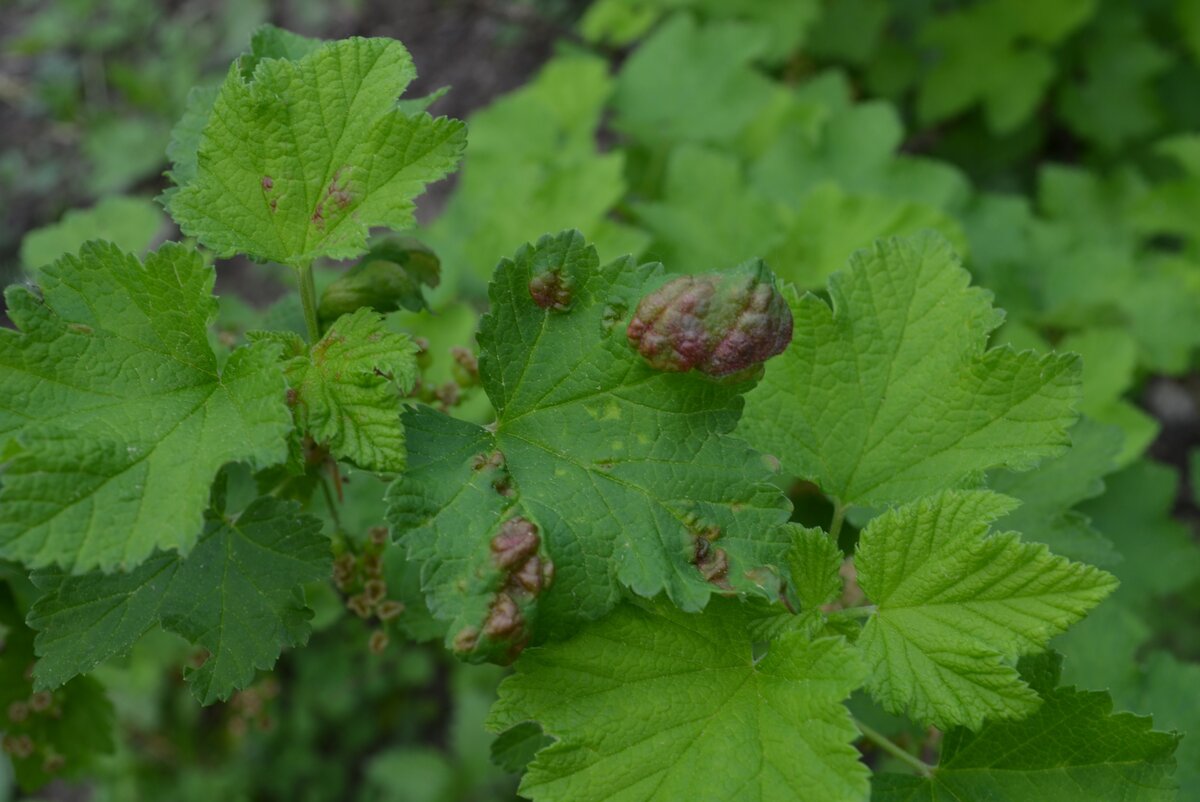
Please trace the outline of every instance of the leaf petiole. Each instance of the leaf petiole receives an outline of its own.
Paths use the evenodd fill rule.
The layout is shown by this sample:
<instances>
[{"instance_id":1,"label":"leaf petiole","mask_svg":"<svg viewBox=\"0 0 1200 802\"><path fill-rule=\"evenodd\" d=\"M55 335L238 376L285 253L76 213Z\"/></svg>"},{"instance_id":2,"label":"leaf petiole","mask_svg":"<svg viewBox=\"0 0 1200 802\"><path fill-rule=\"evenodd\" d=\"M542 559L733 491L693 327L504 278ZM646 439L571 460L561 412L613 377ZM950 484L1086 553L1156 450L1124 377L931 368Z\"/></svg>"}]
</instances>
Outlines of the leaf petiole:
<instances>
[{"instance_id":1,"label":"leaf petiole","mask_svg":"<svg viewBox=\"0 0 1200 802\"><path fill-rule=\"evenodd\" d=\"M320 329L317 311L316 293L311 261L299 266L299 288L309 342L315 344L320 338Z\"/></svg>"},{"instance_id":2,"label":"leaf petiole","mask_svg":"<svg viewBox=\"0 0 1200 802\"><path fill-rule=\"evenodd\" d=\"M907 764L923 777L931 777L935 767L926 763L898 745L893 741L856 718L852 716L853 722L863 736L885 752Z\"/></svg>"}]
</instances>

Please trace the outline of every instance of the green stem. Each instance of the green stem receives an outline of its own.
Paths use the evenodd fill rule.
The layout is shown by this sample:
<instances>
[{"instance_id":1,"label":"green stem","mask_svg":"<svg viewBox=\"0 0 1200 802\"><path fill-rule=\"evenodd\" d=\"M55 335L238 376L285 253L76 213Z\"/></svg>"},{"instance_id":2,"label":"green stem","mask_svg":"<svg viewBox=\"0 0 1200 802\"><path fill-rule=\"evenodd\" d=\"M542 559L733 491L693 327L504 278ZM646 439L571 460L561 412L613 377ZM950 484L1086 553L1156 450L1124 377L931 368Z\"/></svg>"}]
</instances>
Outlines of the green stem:
<instances>
[{"instance_id":1,"label":"green stem","mask_svg":"<svg viewBox=\"0 0 1200 802\"><path fill-rule=\"evenodd\" d=\"M853 722L863 736L874 743L885 752L907 764L918 773L926 777L932 776L934 767L926 763L902 748L894 742L856 718L852 717Z\"/></svg>"},{"instance_id":2,"label":"green stem","mask_svg":"<svg viewBox=\"0 0 1200 802\"><path fill-rule=\"evenodd\" d=\"M312 262L300 266L299 285L301 299L309 341L315 344L320 338L320 329L317 311L317 305L315 285L312 269Z\"/></svg>"},{"instance_id":3,"label":"green stem","mask_svg":"<svg viewBox=\"0 0 1200 802\"><path fill-rule=\"evenodd\" d=\"M321 476L319 483L323 493L326 504L338 534L343 534L345 531L340 519L337 502L329 486L328 481L324 476Z\"/></svg>"},{"instance_id":4,"label":"green stem","mask_svg":"<svg viewBox=\"0 0 1200 802\"><path fill-rule=\"evenodd\" d=\"M844 521L847 508L840 500L834 499L833 502L834 506L833 515L829 531L829 537L837 544Z\"/></svg>"}]
</instances>

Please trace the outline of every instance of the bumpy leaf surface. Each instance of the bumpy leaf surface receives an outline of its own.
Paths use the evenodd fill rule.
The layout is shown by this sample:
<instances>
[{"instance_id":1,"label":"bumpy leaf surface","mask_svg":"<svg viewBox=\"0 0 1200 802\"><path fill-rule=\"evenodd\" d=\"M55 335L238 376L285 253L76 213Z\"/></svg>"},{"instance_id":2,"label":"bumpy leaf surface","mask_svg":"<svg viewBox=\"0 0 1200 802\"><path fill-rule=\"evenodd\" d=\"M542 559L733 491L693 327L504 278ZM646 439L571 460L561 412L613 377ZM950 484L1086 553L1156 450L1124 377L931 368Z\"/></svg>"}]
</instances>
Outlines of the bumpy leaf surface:
<instances>
[{"instance_id":1,"label":"bumpy leaf surface","mask_svg":"<svg viewBox=\"0 0 1200 802\"><path fill-rule=\"evenodd\" d=\"M949 491L878 516L862 531L856 556L859 584L877 607L857 641L871 670L868 689L886 708L938 726L963 725L977 729L985 718L1020 718L1037 707L1037 697L1007 661L1043 648L1049 639L1077 621L1114 589L1117 581L1103 571L1053 555L1041 544L1021 542L1016 532L988 533L988 524L1011 510L1016 502L988 491Z\"/></svg>"},{"instance_id":2,"label":"bumpy leaf surface","mask_svg":"<svg viewBox=\"0 0 1200 802\"><path fill-rule=\"evenodd\" d=\"M323 256L347 259L364 251L370 226L407 227L413 223L413 200L427 184L445 176L457 163L466 139L463 123L422 113L406 114L395 101L415 75L410 56L399 41L353 38L321 46L298 59L258 58L249 77L237 63L232 65L201 132L194 176L168 197L168 208L182 229L222 256L242 252L255 257L295 265ZM179 173L188 178L190 166Z\"/></svg>"},{"instance_id":3,"label":"bumpy leaf surface","mask_svg":"<svg viewBox=\"0 0 1200 802\"><path fill-rule=\"evenodd\" d=\"M78 571L135 566L156 549L189 549L199 532L212 478L224 463L243 460L261 468L285 459L290 420L275 346L262 344L236 350L221 366L207 341L207 326L217 310L211 294L214 273L193 250L168 244L142 262L106 243L88 243L77 256L66 257L40 271L41 299L22 286L8 290L8 313L21 331L0 330L0 445L16 438L17 455L5 470L0 495L0 556L39 566L55 564Z\"/></svg>"},{"instance_id":4,"label":"bumpy leaf surface","mask_svg":"<svg viewBox=\"0 0 1200 802\"><path fill-rule=\"evenodd\" d=\"M1179 735L1153 731L1151 719L1126 713L1112 713L1113 702L1107 693L1054 687L1058 679L1058 656L1048 654L1022 661L1022 674L1044 699L1035 714L1020 722L991 722L976 734L960 727L946 733L940 763L929 779L882 773L874 778L871 799L880 802L960 802L964 800L988 800L992 802L1028 802L1035 799L1059 802L1095 802L1100 799L1127 802L1168 802L1176 799L1176 784L1171 778Z\"/></svg>"},{"instance_id":5,"label":"bumpy leaf surface","mask_svg":"<svg viewBox=\"0 0 1200 802\"><path fill-rule=\"evenodd\" d=\"M1027 469L1042 458L1062 453L1070 442L1066 431L1076 418L1072 410L1079 393L1079 365L1074 356L1043 356L1004 348L985 350L986 338L1002 319L983 290L967 287L969 278L943 239L931 234L877 242L873 250L854 254L846 271L833 275L828 286L833 306L813 294L792 298L795 331L790 349L767 365L766 377L747 398L747 412L739 431L760 449L779 456L786 471L816 482L824 492L848 504L881 504L904 501L963 483L991 466Z\"/></svg>"},{"instance_id":6,"label":"bumpy leaf surface","mask_svg":"<svg viewBox=\"0 0 1200 802\"><path fill-rule=\"evenodd\" d=\"M186 671L195 695L204 704L228 698L232 691L250 684L258 669L271 668L282 646L295 646L307 641L311 611L305 606L302 584L329 576L331 554L319 520L299 513L294 504L262 497L234 519L211 515L199 543L185 559L175 554L158 554L128 574L68 576L49 572L34 576L44 593L30 613L30 625L40 631L35 645L40 656L34 675L40 688L54 688L110 657L125 653L155 623L179 634L210 653L203 665Z\"/></svg>"},{"instance_id":7,"label":"bumpy leaf surface","mask_svg":"<svg viewBox=\"0 0 1200 802\"><path fill-rule=\"evenodd\" d=\"M388 330L379 314L367 306L337 320L311 349L294 333L257 335L284 342L288 358L283 367L290 387L289 403L293 406L298 426L321 444L327 445L336 457L347 459L364 468L380 472L397 472L404 469L406 455L404 430L400 420L400 399L416 379L415 345L407 336Z\"/></svg>"},{"instance_id":8,"label":"bumpy leaf surface","mask_svg":"<svg viewBox=\"0 0 1200 802\"><path fill-rule=\"evenodd\" d=\"M863 673L852 651L841 638L808 639L803 633L790 633L771 643L766 655L756 660L738 601L722 600L697 617L663 604L629 604L565 642L531 650L517 663L517 673L503 683L488 725L497 731L535 719L557 742L536 754L519 791L536 802L627 802L657 800L838 802L867 799L866 771L852 745L858 735L842 702L859 683Z\"/></svg>"},{"instance_id":9,"label":"bumpy leaf surface","mask_svg":"<svg viewBox=\"0 0 1200 802\"><path fill-rule=\"evenodd\" d=\"M596 254L577 232L566 232L525 247L498 267L491 289L491 309L479 334L481 380L499 416L493 431L420 409L403 416L409 439L409 471L391 488L390 518L414 557L426 561L423 577L435 614L458 619L450 635L481 623L513 572L500 570L494 540L506 520L519 515L539 527L540 560L554 563L554 584L539 606L562 626L601 615L617 603L622 584L647 597L664 591L684 609L699 610L717 586L766 595L777 589L787 545L787 502L772 484L765 459L728 434L736 422L746 384L652 369L628 344L624 331L639 298L669 279L658 267L621 259L600 268ZM536 275L568 292L542 309L530 292Z\"/></svg>"}]
</instances>

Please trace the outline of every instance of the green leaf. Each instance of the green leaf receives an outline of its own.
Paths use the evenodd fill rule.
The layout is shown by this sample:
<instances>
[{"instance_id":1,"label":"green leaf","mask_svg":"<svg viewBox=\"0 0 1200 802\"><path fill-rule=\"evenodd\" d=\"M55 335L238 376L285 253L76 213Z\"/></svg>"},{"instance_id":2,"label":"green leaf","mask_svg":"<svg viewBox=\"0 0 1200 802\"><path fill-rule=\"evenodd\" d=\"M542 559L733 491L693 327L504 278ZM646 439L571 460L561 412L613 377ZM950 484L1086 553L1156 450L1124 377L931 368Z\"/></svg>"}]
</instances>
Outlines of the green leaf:
<instances>
[{"instance_id":1,"label":"green leaf","mask_svg":"<svg viewBox=\"0 0 1200 802\"><path fill-rule=\"evenodd\" d=\"M169 243L142 262L108 244L95 242L41 270L41 298L22 286L8 289L8 313L21 331L0 330L0 444L14 440L19 446L0 487L0 555L36 567L55 564L76 572L136 566L156 549L187 551L199 534L213 476L225 462L245 461L260 469L284 460L290 420L275 346L259 345L236 349L221 366L207 341L207 327L217 310L211 291L215 273L195 251Z\"/></svg>"},{"instance_id":2,"label":"green leaf","mask_svg":"<svg viewBox=\"0 0 1200 802\"><path fill-rule=\"evenodd\" d=\"M481 296L498 254L509 253L546 232L578 227L607 257L638 251L645 247L645 235L608 218L625 193L626 160L622 151L598 152L597 134L614 82L605 59L576 53L553 58L531 82L469 117L471 145L454 193L441 216L421 235L442 259L446 279L436 297L449 298L454 289L468 290L458 282L476 281Z\"/></svg>"},{"instance_id":3,"label":"green leaf","mask_svg":"<svg viewBox=\"0 0 1200 802\"><path fill-rule=\"evenodd\" d=\"M771 81L752 67L751 62L767 50L770 32L746 24L728 22L699 26L688 14L676 14L659 27L625 62L619 75L613 102L616 127L644 144L666 144L678 142L731 142L769 100L772 89Z\"/></svg>"},{"instance_id":4,"label":"green leaf","mask_svg":"<svg viewBox=\"0 0 1200 802\"><path fill-rule=\"evenodd\" d=\"M846 504L877 505L903 501L976 480L985 469L1001 466L1020 471L1065 450L1079 392L1079 361L1071 355L1044 356L1002 348L985 350L987 336L1002 320L985 291L968 287L968 278L943 238L932 234L877 242L873 250L855 253L848 268L829 279L830 304L813 294L792 298L795 336L787 352L767 364L765 379L747 397L747 412L739 431L760 449L779 456L787 472L816 482L824 492Z\"/></svg>"},{"instance_id":5,"label":"green leaf","mask_svg":"<svg viewBox=\"0 0 1200 802\"><path fill-rule=\"evenodd\" d=\"M188 94L183 114L172 130L166 153L173 166L167 174L175 185L164 192L164 199L169 199L178 189L194 180L198 169L198 153L203 133L221 89L219 85L194 87ZM296 61L322 45L321 40L304 37L270 25L262 25L253 33L249 52L241 56L236 64L245 80L251 80L259 62L265 59L284 59Z\"/></svg>"},{"instance_id":6,"label":"green leaf","mask_svg":"<svg viewBox=\"0 0 1200 802\"><path fill-rule=\"evenodd\" d=\"M522 722L502 732L492 744L490 752L493 763L510 772L523 772L536 753L553 743L555 740L544 734L540 726L533 722Z\"/></svg>"},{"instance_id":7,"label":"green leaf","mask_svg":"<svg viewBox=\"0 0 1200 802\"><path fill-rule=\"evenodd\" d=\"M347 459L365 469L381 472L399 472L405 467L405 433L400 421L401 399L417 378L416 347L408 336L388 330L381 316L368 306L338 319L318 342L309 349L297 335L289 333L282 338L289 343L284 369L292 393L288 396L299 428L310 434L318 444L327 445L338 459ZM264 335L273 339L279 335Z\"/></svg>"},{"instance_id":8,"label":"green leaf","mask_svg":"<svg viewBox=\"0 0 1200 802\"><path fill-rule=\"evenodd\" d=\"M882 773L874 778L871 798L877 802L958 802L962 800L987 800L997 802L1027 802L1032 799L1048 802L1090 802L1119 799L1125 802L1169 802L1176 799L1176 784L1171 778L1179 735L1153 731L1151 719L1112 711L1113 703L1107 693L1057 688L1059 658L1053 654L1022 661L1022 673L1044 699L1037 712L1021 722L992 722L976 734L961 728L946 733L939 764L929 779Z\"/></svg>"},{"instance_id":9,"label":"green leaf","mask_svg":"<svg viewBox=\"0 0 1200 802\"><path fill-rule=\"evenodd\" d=\"M409 469L390 490L390 519L412 557L424 561L423 580L435 615L453 620L449 641L485 625L515 574L500 565L495 538L518 517L538 528L537 561L553 563L555 580L544 598L517 593L524 625L503 637L490 656L506 655L516 639L529 637L534 614L546 615L560 631L570 631L577 621L601 616L619 601L623 585L646 597L664 592L685 610L700 610L717 587L770 597L777 588L787 545L787 502L770 480L772 473L763 457L727 434L736 423L746 382L714 381L696 372L670 373L651 369L626 341L625 326L640 297L668 280L659 265L636 265L629 257L600 267L596 253L577 232L565 232L522 248L513 260L502 260L491 288L491 311L481 323L479 363L482 383L499 416L488 430L419 408L404 415L409 441ZM533 275L555 276L568 291L567 309L540 308L529 294Z\"/></svg>"},{"instance_id":10,"label":"green leaf","mask_svg":"<svg viewBox=\"0 0 1200 802\"><path fill-rule=\"evenodd\" d=\"M791 577L803 612L816 610L838 598L844 588L840 571L844 556L837 543L822 530L795 527L788 559Z\"/></svg>"},{"instance_id":11,"label":"green leaf","mask_svg":"<svg viewBox=\"0 0 1200 802\"><path fill-rule=\"evenodd\" d=\"M920 36L925 44L935 48L937 56L932 69L921 84L917 106L918 116L926 123L936 122L960 113L977 104L982 104L989 127L996 135L1011 132L1030 117L1057 72L1054 61L1046 45L1052 45L1086 22L1095 11L1096 0L1067 0L1033 7L1021 0L987 0L956 11L931 16Z\"/></svg>"},{"instance_id":12,"label":"green leaf","mask_svg":"<svg viewBox=\"0 0 1200 802\"><path fill-rule=\"evenodd\" d=\"M1058 103L1062 118L1075 134L1111 151L1156 132L1164 123L1156 79L1172 66L1175 54L1159 45L1144 27L1150 16L1138 8L1109 5L1080 36L1083 51L1073 79L1062 86Z\"/></svg>"},{"instance_id":13,"label":"green leaf","mask_svg":"<svg viewBox=\"0 0 1200 802\"><path fill-rule=\"evenodd\" d=\"M1200 578L1200 550L1189 527L1173 517L1179 483L1178 473L1170 467L1143 459L1106 479L1106 493L1079 506L1081 511L1092 519L1095 526L1111 540L1125 559L1114 570L1121 582L1118 598L1136 610L1146 610L1153 599L1179 591Z\"/></svg>"},{"instance_id":14,"label":"green leaf","mask_svg":"<svg viewBox=\"0 0 1200 802\"><path fill-rule=\"evenodd\" d=\"M1016 499L1021 503L1017 509L997 521L999 526L1021 533L1025 539L1044 543L1056 553L1072 559L1109 567L1121 561L1111 542L1093 528L1087 517L1072 509L1075 505L1104 493L1103 477L1116 469L1115 460L1121 448L1122 436L1119 430L1084 418L1071 430L1072 448L1062 456L1045 461L1032 471L1021 473L1003 470L990 472L988 479L989 489Z\"/></svg>"},{"instance_id":15,"label":"green leaf","mask_svg":"<svg viewBox=\"0 0 1200 802\"><path fill-rule=\"evenodd\" d=\"M1127 330L1108 327L1095 327L1064 337L1060 344L1060 350L1079 353L1083 364L1083 395L1079 411L1098 422L1120 427L1124 434L1124 443L1116 458L1117 465L1122 468L1141 455L1158 434L1159 424L1154 418L1123 397L1132 386L1137 363L1137 343Z\"/></svg>"},{"instance_id":16,"label":"green leaf","mask_svg":"<svg viewBox=\"0 0 1200 802\"><path fill-rule=\"evenodd\" d=\"M30 273L64 255L77 252L87 240L103 239L111 242L122 251L144 253L163 229L166 220L160 209L150 200L133 197L113 196L102 199L90 209L68 211L59 222L35 230L26 235L21 243L21 262L26 271Z\"/></svg>"},{"instance_id":17,"label":"green leaf","mask_svg":"<svg viewBox=\"0 0 1200 802\"><path fill-rule=\"evenodd\" d=\"M907 712L917 720L944 728L960 724L977 730L986 718L1021 718L1033 711L1038 699L1007 661L1042 649L1049 639L1080 619L1116 587L1115 579L1104 571L1052 555L1043 544L1023 543L1014 532L988 533L988 524L1014 509L1015 501L987 491L947 491L937 496L887 512L872 520L861 534L855 559L859 584L877 607L857 643L872 671L866 687L889 712Z\"/></svg>"},{"instance_id":18,"label":"green leaf","mask_svg":"<svg viewBox=\"0 0 1200 802\"><path fill-rule=\"evenodd\" d=\"M422 114L408 115L396 108L396 99L415 76L408 51L394 40L353 38L324 45L297 60L262 58L248 78L236 62L230 69L200 137L195 176L167 198L168 209L182 229L224 257L240 251L256 258L297 265L321 256L347 259L365 251L369 227L407 228L413 221L413 199L431 182L442 178L455 167L465 143L463 123Z\"/></svg>"},{"instance_id":19,"label":"green leaf","mask_svg":"<svg viewBox=\"0 0 1200 802\"><path fill-rule=\"evenodd\" d=\"M0 710L5 711L2 728L6 763L10 761L18 783L26 791L37 789L56 778L85 776L98 756L113 751L114 711L102 685L91 677L78 678L53 692L35 692L29 670L35 665L34 633L27 628L7 586L0 585L0 620L4 641L0 657Z\"/></svg>"},{"instance_id":20,"label":"green leaf","mask_svg":"<svg viewBox=\"0 0 1200 802\"><path fill-rule=\"evenodd\" d=\"M1158 726L1171 727L1186 735L1180 744L1177 756L1178 767L1174 777L1181 790L1180 802L1194 802L1200 789L1200 697L1194 691L1200 684L1200 665L1182 662L1168 652L1160 651L1150 655L1141 674L1140 698L1133 705L1134 709L1153 713Z\"/></svg>"},{"instance_id":21,"label":"green leaf","mask_svg":"<svg viewBox=\"0 0 1200 802\"><path fill-rule=\"evenodd\" d=\"M640 221L656 238L654 254L661 254L664 261L690 273L713 271L767 252L779 241L787 220L785 209L748 189L738 161L720 151L686 143L671 150L667 166L662 201L635 204L634 209Z\"/></svg>"},{"instance_id":22,"label":"green leaf","mask_svg":"<svg viewBox=\"0 0 1200 802\"><path fill-rule=\"evenodd\" d=\"M861 681L861 667L842 638L809 639L802 633L791 633L770 644L766 655L757 660L737 601L721 600L699 616L685 614L665 604L629 604L562 643L529 650L517 664L517 673L503 683L488 726L496 731L533 719L558 741L537 754L520 787L521 794L537 802L605 800L687 799L702 802L736 799L748 802L788 799L832 802L867 799L866 771L852 745L858 735L842 702Z\"/></svg>"},{"instance_id":23,"label":"green leaf","mask_svg":"<svg viewBox=\"0 0 1200 802\"><path fill-rule=\"evenodd\" d=\"M300 514L295 504L262 497L233 519L210 515L199 542L187 557L161 552L127 574L69 576L50 572L35 574L35 581L45 593L30 612L29 624L39 632L36 647L40 658L33 672L39 689L55 688L72 677L89 671L103 660L123 654L156 623L180 635L210 653L201 666L184 670L196 697L203 705L228 698L232 691L252 683L257 670L271 668L283 646L297 646L307 641L311 614L304 601L303 584L329 577L331 552L318 519Z\"/></svg>"}]
</instances>

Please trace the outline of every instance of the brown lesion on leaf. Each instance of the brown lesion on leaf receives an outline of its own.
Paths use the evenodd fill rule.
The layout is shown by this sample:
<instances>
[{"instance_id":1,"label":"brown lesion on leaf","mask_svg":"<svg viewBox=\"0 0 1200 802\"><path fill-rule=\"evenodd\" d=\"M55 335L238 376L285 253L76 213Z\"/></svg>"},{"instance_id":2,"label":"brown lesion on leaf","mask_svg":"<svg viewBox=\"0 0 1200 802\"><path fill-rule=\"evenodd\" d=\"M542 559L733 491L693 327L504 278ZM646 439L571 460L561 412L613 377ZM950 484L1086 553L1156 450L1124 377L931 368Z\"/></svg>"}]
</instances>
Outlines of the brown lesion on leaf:
<instances>
[{"instance_id":1,"label":"brown lesion on leaf","mask_svg":"<svg viewBox=\"0 0 1200 802\"><path fill-rule=\"evenodd\" d=\"M523 516L515 516L505 520L489 543L491 562L499 574L481 628L465 627L452 640L452 649L461 654L486 651L490 658L505 663L515 660L528 643L532 635L531 615L536 609L536 599L553 583L554 565L540 553L542 542L539 527Z\"/></svg>"},{"instance_id":2,"label":"brown lesion on leaf","mask_svg":"<svg viewBox=\"0 0 1200 802\"><path fill-rule=\"evenodd\" d=\"M344 180L343 176L349 170L349 165L343 165L337 169L326 188L324 194L318 202L310 219L314 226L323 230L326 220L326 213L331 203L339 210L345 210L350 206L353 200L353 194L350 188L348 180Z\"/></svg>"},{"instance_id":3,"label":"brown lesion on leaf","mask_svg":"<svg viewBox=\"0 0 1200 802\"><path fill-rule=\"evenodd\" d=\"M575 282L568 273L564 264L535 265L528 287L531 298L539 308L556 312L566 311L570 308L574 297Z\"/></svg>"},{"instance_id":4,"label":"brown lesion on leaf","mask_svg":"<svg viewBox=\"0 0 1200 802\"><path fill-rule=\"evenodd\" d=\"M720 527L714 523L704 520L694 513L690 513L683 518L687 531L693 542L693 555L692 562L697 568L704 579L723 590L733 590L728 578L730 565L726 550L713 545L722 535Z\"/></svg>"}]
</instances>

